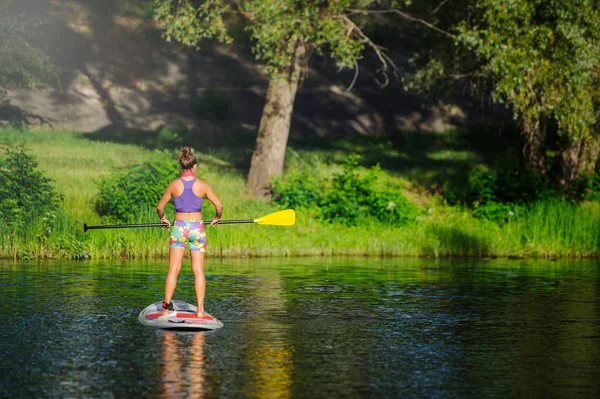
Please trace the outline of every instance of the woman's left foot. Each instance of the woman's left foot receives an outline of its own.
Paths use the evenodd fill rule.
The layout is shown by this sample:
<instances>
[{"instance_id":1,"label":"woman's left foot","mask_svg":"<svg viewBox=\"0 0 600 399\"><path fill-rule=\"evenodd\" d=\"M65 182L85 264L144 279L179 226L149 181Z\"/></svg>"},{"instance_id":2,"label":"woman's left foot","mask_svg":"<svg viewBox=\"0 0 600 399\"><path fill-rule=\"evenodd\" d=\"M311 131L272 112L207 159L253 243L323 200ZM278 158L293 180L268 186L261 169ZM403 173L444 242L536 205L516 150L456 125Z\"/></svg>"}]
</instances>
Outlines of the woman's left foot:
<instances>
[{"instance_id":1,"label":"woman's left foot","mask_svg":"<svg viewBox=\"0 0 600 399\"><path fill-rule=\"evenodd\" d=\"M178 313L174 310L169 310L171 311L167 311L163 312L164 311L159 312L160 314L157 319L162 319L176 317Z\"/></svg>"},{"instance_id":2,"label":"woman's left foot","mask_svg":"<svg viewBox=\"0 0 600 399\"><path fill-rule=\"evenodd\" d=\"M158 318L161 319L175 317L177 316L177 311L175 310L172 302L167 304L168 303L164 302L163 301L162 308L159 313L160 314Z\"/></svg>"}]
</instances>

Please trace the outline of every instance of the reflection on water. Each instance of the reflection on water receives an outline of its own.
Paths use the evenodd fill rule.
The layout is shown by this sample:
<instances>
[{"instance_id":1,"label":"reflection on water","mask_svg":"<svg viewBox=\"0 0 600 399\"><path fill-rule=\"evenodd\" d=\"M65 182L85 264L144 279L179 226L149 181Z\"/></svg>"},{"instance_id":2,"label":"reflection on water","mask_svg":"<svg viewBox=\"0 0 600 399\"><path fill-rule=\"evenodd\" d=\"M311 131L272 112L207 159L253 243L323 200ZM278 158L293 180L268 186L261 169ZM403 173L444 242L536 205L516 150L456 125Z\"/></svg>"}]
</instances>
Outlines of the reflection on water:
<instances>
[{"instance_id":1,"label":"reflection on water","mask_svg":"<svg viewBox=\"0 0 600 399\"><path fill-rule=\"evenodd\" d=\"M170 331L165 331L163 336L162 381L162 397L167 398L176 398L181 397L199 399L204 397L203 385L204 383L204 350L205 336L203 332L196 332L191 339L189 345L179 339L177 333Z\"/></svg>"},{"instance_id":2,"label":"reflection on water","mask_svg":"<svg viewBox=\"0 0 600 399\"><path fill-rule=\"evenodd\" d=\"M292 362L292 352L286 339L289 325L286 319L286 304L284 298L279 294L282 292L281 277L277 272L271 278L264 280L255 291L254 295L256 299L255 314L249 326L252 336L261 336L263 342L254 348L251 355L250 371L252 383L249 393L254 397L280 398L284 399L290 397Z\"/></svg>"},{"instance_id":3,"label":"reflection on water","mask_svg":"<svg viewBox=\"0 0 600 399\"><path fill-rule=\"evenodd\" d=\"M211 261L207 263L207 310L225 323L223 328L209 332L173 332L144 327L136 321L139 311L162 297L166 268L163 263L0 263L0 291L10 306L0 306L0 322L3 337L0 344L0 397L162 397L166 398L235 397L472 397L597 397L600 393L600 262L445 261L414 259L278 259L262 260ZM193 274L182 270L175 299L194 302Z\"/></svg>"}]
</instances>

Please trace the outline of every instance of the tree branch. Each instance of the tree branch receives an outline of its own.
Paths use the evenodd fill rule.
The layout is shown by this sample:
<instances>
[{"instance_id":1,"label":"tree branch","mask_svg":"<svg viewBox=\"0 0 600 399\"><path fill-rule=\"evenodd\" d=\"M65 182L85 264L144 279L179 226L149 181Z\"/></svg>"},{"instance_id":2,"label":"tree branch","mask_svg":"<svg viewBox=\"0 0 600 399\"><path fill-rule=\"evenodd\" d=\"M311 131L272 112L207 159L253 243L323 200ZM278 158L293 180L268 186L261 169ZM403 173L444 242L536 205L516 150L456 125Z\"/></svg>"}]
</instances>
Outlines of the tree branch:
<instances>
[{"instance_id":1,"label":"tree branch","mask_svg":"<svg viewBox=\"0 0 600 399\"><path fill-rule=\"evenodd\" d=\"M353 79L348 87L348 88L345 89L345 92L350 92L354 86L357 80L359 73L359 65L356 59L356 58L353 57L353 61L355 68L355 73Z\"/></svg>"},{"instance_id":2,"label":"tree branch","mask_svg":"<svg viewBox=\"0 0 600 399\"><path fill-rule=\"evenodd\" d=\"M456 36L422 19L414 17L408 14L396 9L384 10L375 10L353 9L346 9L345 11L352 14L391 14L389 13L397 14L405 19L410 21L419 23L435 31L453 39L456 39Z\"/></svg>"},{"instance_id":3,"label":"tree branch","mask_svg":"<svg viewBox=\"0 0 600 399\"><path fill-rule=\"evenodd\" d=\"M240 14L250 21L254 21L255 17L255 14L253 13L249 13L243 9L240 0L236 0L234 1L237 7Z\"/></svg>"},{"instance_id":4,"label":"tree branch","mask_svg":"<svg viewBox=\"0 0 600 399\"><path fill-rule=\"evenodd\" d=\"M468 72L462 73L446 74L445 76L452 79L453 80L458 80L466 78L484 76L484 74L479 70L475 70Z\"/></svg>"},{"instance_id":5,"label":"tree branch","mask_svg":"<svg viewBox=\"0 0 600 399\"><path fill-rule=\"evenodd\" d=\"M450 1L448 0L443 0L432 12L432 14L435 14Z\"/></svg>"},{"instance_id":6,"label":"tree branch","mask_svg":"<svg viewBox=\"0 0 600 399\"><path fill-rule=\"evenodd\" d=\"M382 87L386 87L389 83L388 70L390 66L393 74L397 77L399 69L390 57L384 52L382 47L374 43L352 20L346 15L341 15L337 17L340 18L349 26L349 33L356 32L355 34L367 44L376 54L382 65L378 71L384 76L385 80L382 84L376 77L376 82Z\"/></svg>"}]
</instances>

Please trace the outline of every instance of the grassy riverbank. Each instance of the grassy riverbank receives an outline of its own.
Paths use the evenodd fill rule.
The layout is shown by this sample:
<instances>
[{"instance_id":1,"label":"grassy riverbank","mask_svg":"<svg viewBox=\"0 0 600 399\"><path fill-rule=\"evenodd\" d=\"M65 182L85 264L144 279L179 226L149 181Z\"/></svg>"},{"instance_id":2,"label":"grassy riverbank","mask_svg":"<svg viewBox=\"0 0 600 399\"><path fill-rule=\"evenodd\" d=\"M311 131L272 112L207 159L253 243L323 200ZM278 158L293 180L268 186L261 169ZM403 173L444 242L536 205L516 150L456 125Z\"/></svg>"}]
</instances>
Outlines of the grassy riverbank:
<instances>
[{"instance_id":1,"label":"grassy riverbank","mask_svg":"<svg viewBox=\"0 0 600 399\"><path fill-rule=\"evenodd\" d=\"M560 201L542 202L519 214L503 227L474 218L470 211L442 205L440 198L409 193L409 197L420 206L422 213L415 222L400 228L393 228L378 224L356 227L327 224L318 220L311 212L297 211L297 224L292 227L274 227L253 225L223 226L208 229L209 256L235 257L268 256L354 255L363 256L466 256L491 257L600 257L600 204L593 202L575 206ZM94 210L98 180L112 172L137 165L146 160L172 155L134 145L89 140L85 135L70 132L43 130L35 131L4 128L0 130L0 144L23 143L39 163L40 171L54 180L57 191L64 196L61 210L52 215L40 215L35 224L26 227L14 235L0 232L0 257L5 258L159 258L168 256L168 232L157 228L83 231L83 224L105 224ZM273 205L252 199L244 192L244 174L231 159L236 158L222 150L197 153L200 163L199 176L210 182L224 204L226 220L255 218L279 210ZM327 161L315 151L306 148L292 151L287 167L288 172L293 172L298 164L308 159L324 175L339 170L339 166ZM399 185L420 185L422 181L413 180L419 173L419 164L414 162L406 175L397 169L386 177ZM139 223L157 222L155 211L152 207L140 218ZM443 179L448 172L447 167L435 177L430 169L422 172L430 181ZM439 152L449 159L455 156L465 158L465 152L450 153L439 147ZM208 204L204 218L212 217L213 209ZM389 160L395 154L385 153L385 159ZM344 151L341 145L336 154Z\"/></svg>"}]
</instances>

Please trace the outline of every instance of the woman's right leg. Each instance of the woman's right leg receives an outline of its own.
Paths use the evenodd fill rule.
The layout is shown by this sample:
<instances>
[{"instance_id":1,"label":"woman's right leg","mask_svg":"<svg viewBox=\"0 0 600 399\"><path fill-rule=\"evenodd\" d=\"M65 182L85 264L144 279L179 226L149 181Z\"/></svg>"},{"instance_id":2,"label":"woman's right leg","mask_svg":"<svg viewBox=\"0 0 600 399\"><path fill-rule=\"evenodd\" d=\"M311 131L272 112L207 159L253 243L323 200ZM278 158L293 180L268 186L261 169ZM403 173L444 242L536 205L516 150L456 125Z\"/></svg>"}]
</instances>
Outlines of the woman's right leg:
<instances>
[{"instance_id":1,"label":"woman's right leg","mask_svg":"<svg viewBox=\"0 0 600 399\"><path fill-rule=\"evenodd\" d=\"M204 271L204 257L205 253L200 251L190 251L191 260L193 273L194 273L195 285L195 289L197 300L197 315L204 315L204 304L206 285L206 281Z\"/></svg>"},{"instance_id":2,"label":"woman's right leg","mask_svg":"<svg viewBox=\"0 0 600 399\"><path fill-rule=\"evenodd\" d=\"M171 303L174 292L176 288L178 275L181 269L185 248L170 248L169 253L169 271L167 275L165 285L165 289L164 302ZM160 313L166 314L168 310L164 309Z\"/></svg>"}]
</instances>

